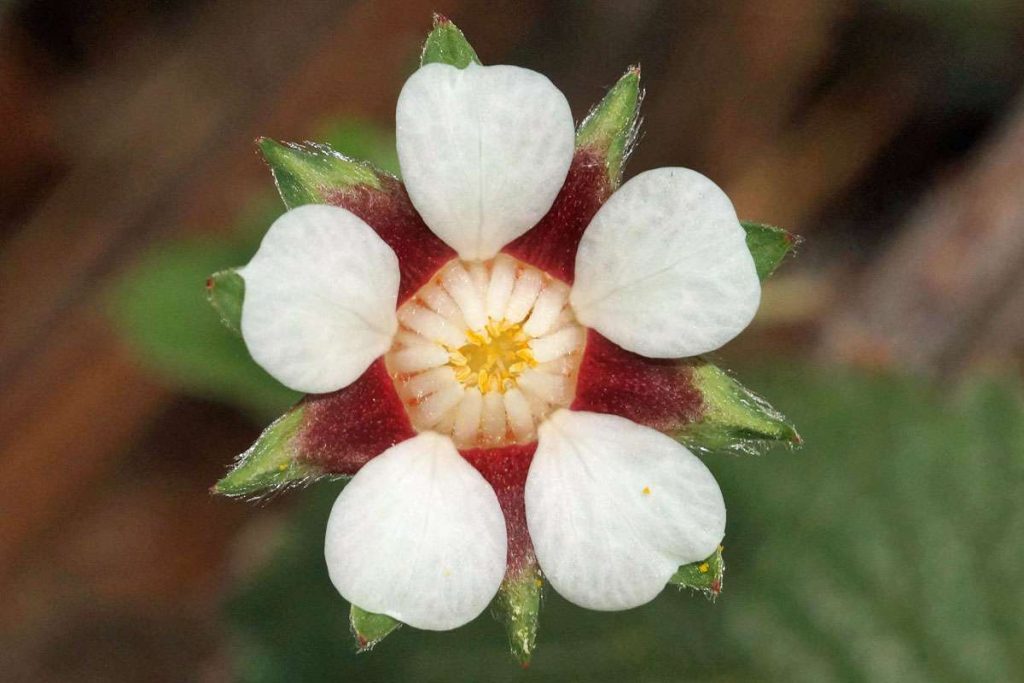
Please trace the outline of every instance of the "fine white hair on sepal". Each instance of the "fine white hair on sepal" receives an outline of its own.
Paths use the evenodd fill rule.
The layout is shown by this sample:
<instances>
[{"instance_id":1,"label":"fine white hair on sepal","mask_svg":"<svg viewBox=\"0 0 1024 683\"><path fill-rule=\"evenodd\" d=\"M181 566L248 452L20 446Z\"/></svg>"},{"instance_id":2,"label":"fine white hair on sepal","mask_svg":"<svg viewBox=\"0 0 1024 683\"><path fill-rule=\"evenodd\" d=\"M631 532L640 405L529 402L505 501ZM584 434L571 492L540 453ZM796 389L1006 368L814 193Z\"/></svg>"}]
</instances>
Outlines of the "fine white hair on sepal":
<instances>
[{"instance_id":1,"label":"fine white hair on sepal","mask_svg":"<svg viewBox=\"0 0 1024 683\"><path fill-rule=\"evenodd\" d=\"M574 152L575 133L572 115L564 95L544 76L528 69L504 65L486 67L473 64L463 69L435 63L423 66L408 79L398 99L396 115L397 149L403 178L411 200L429 228L467 260L484 260L494 257L501 248L534 226L551 206L566 177Z\"/></svg>"},{"instance_id":2,"label":"fine white hair on sepal","mask_svg":"<svg viewBox=\"0 0 1024 683\"><path fill-rule=\"evenodd\" d=\"M699 459L667 435L618 416L561 409L550 416L538 429L538 444L525 486L526 518L540 567L555 590L564 597L583 607L601 610L622 610L642 605L658 595L679 566L711 556L723 537L726 517L723 496L712 474Z\"/></svg>"},{"instance_id":3,"label":"fine white hair on sepal","mask_svg":"<svg viewBox=\"0 0 1024 683\"><path fill-rule=\"evenodd\" d=\"M493 488L458 452L450 439L432 432L426 432L392 447L366 464L340 493L327 523L325 556L331 581L344 598L371 612L385 614L413 627L431 630L448 630L467 624L486 608L498 590L506 568L507 539L505 521Z\"/></svg>"},{"instance_id":4,"label":"fine white hair on sepal","mask_svg":"<svg viewBox=\"0 0 1024 683\"><path fill-rule=\"evenodd\" d=\"M741 332L752 321L760 301L760 285L754 262L745 241L745 233L727 196L713 182L697 172L681 168L663 168L642 173L624 184L597 213L582 237L577 254L571 302L578 319L626 349L655 359L693 356L717 349Z\"/></svg>"},{"instance_id":5,"label":"fine white hair on sepal","mask_svg":"<svg viewBox=\"0 0 1024 683\"><path fill-rule=\"evenodd\" d=\"M253 359L284 386L307 393L325 393L348 386L391 346L398 324L395 312L400 277L397 256L367 223L345 209L326 205L305 205L286 212L271 225L253 259L240 272L246 284L240 331Z\"/></svg>"}]
</instances>

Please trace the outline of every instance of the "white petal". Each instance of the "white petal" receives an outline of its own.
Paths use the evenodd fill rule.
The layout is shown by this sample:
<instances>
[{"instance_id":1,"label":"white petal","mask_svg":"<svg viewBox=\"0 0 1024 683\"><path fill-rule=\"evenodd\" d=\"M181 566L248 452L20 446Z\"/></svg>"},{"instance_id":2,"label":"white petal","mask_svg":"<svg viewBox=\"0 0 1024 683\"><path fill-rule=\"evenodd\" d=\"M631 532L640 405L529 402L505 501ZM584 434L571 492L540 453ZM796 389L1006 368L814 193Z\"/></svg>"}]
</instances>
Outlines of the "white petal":
<instances>
[{"instance_id":1,"label":"white petal","mask_svg":"<svg viewBox=\"0 0 1024 683\"><path fill-rule=\"evenodd\" d=\"M583 235L577 254L571 301L578 319L624 348L652 358L686 357L714 350L733 338L751 322L760 301L760 286L754 263L745 241L745 233L727 196L705 176L684 168L662 168L640 174L623 185L598 212Z\"/></svg>"},{"instance_id":2,"label":"white petal","mask_svg":"<svg viewBox=\"0 0 1024 683\"><path fill-rule=\"evenodd\" d=\"M325 553L330 579L344 598L366 610L387 615L416 628L436 630L452 629L469 622L484 610L497 591L506 569L506 526L496 495L484 478L458 454L450 439L427 431L393 447L366 464L339 495L328 520Z\"/></svg>"},{"instance_id":3,"label":"white petal","mask_svg":"<svg viewBox=\"0 0 1024 683\"><path fill-rule=\"evenodd\" d=\"M375 359L387 351L398 326L395 314L399 282L398 260L390 247L363 221L344 209L323 205L305 205L287 212L271 225L252 261L240 271L246 283L241 324L243 338L254 360L282 384L305 393L323 393L343 388L359 377Z\"/></svg>"},{"instance_id":4,"label":"white petal","mask_svg":"<svg viewBox=\"0 0 1024 683\"><path fill-rule=\"evenodd\" d=\"M662 433L613 415L559 410L540 426L538 445L525 486L526 519L541 568L560 595L581 606L601 610L628 609L645 603L656 597L679 566L706 558L713 553L724 535L725 509L720 489L708 469L684 447Z\"/></svg>"},{"instance_id":5,"label":"white petal","mask_svg":"<svg viewBox=\"0 0 1024 683\"><path fill-rule=\"evenodd\" d=\"M574 151L574 125L568 103L558 89L543 75L520 67L471 65L464 69L430 63L411 75L399 96L396 115L397 147L403 179L413 203L431 230L467 260L485 260L494 256L503 246L531 228L548 211L566 176Z\"/></svg>"},{"instance_id":6,"label":"white petal","mask_svg":"<svg viewBox=\"0 0 1024 683\"><path fill-rule=\"evenodd\" d=\"M499 255L494 262L493 270L486 295L486 310L489 318L499 321L505 318L505 312L516 278L516 262L505 255Z\"/></svg>"}]
</instances>

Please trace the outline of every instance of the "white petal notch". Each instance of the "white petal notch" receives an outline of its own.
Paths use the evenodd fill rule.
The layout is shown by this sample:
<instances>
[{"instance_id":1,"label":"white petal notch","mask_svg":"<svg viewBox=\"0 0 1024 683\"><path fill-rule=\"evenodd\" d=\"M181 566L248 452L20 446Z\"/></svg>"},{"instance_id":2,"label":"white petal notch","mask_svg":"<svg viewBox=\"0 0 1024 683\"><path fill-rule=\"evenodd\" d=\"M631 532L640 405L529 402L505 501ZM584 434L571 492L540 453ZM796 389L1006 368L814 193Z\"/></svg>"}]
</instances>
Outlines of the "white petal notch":
<instances>
[{"instance_id":1,"label":"white petal notch","mask_svg":"<svg viewBox=\"0 0 1024 683\"><path fill-rule=\"evenodd\" d=\"M622 610L645 604L658 595L679 566L709 557L723 538L725 525L725 507L720 489L707 467L684 447L662 433L615 415L558 410L539 429L539 441L525 487L526 518L541 568L559 595L582 607L599 610Z\"/></svg>"},{"instance_id":2,"label":"white petal notch","mask_svg":"<svg viewBox=\"0 0 1024 683\"><path fill-rule=\"evenodd\" d=\"M565 180L574 152L574 122L565 96L542 74L515 66L481 66L472 64L463 69L435 63L423 66L408 79L398 99L396 118L397 147L401 170L411 201L432 231L468 261L492 259L502 247L533 227L548 211Z\"/></svg>"},{"instance_id":3,"label":"white petal notch","mask_svg":"<svg viewBox=\"0 0 1024 683\"><path fill-rule=\"evenodd\" d=\"M448 630L464 625L480 614L495 596L505 572L507 545L505 522L496 495L483 476L459 455L450 439L429 431L392 447L365 465L342 491L331 512L326 531L325 556L331 581L344 598L370 612L386 614L413 627L428 630Z\"/></svg>"},{"instance_id":4,"label":"white petal notch","mask_svg":"<svg viewBox=\"0 0 1024 683\"><path fill-rule=\"evenodd\" d=\"M692 356L715 350L739 334L753 319L760 301L760 285L753 259L732 203L721 189L700 173L684 168L663 168L642 173L624 184L600 209L584 233L577 253L571 301L578 319L626 349L651 358L675 358Z\"/></svg>"},{"instance_id":5,"label":"white petal notch","mask_svg":"<svg viewBox=\"0 0 1024 683\"><path fill-rule=\"evenodd\" d=\"M397 257L389 246L361 219L344 209L325 205L305 205L287 212L273 223L252 260L241 271L245 286L241 326L243 338L254 360L278 381L292 389L308 393L323 393L341 389L354 381L390 347L398 325L395 313L400 276Z\"/></svg>"}]
</instances>

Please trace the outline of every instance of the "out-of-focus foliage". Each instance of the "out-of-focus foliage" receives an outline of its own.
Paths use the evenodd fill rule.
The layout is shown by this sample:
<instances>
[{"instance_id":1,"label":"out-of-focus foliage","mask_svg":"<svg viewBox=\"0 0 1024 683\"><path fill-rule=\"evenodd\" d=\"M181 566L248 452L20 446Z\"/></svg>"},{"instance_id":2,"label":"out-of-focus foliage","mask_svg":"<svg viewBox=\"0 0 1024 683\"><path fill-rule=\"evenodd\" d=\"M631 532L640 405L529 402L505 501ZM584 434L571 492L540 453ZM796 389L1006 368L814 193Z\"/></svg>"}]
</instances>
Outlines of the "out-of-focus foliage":
<instances>
[{"instance_id":1,"label":"out-of-focus foliage","mask_svg":"<svg viewBox=\"0 0 1024 683\"><path fill-rule=\"evenodd\" d=\"M757 459L710 456L706 460L722 484L731 515L724 545L730 568L726 592L713 604L669 587L654 603L622 614L581 611L548 591L541 615L541 630L529 675L532 680L886 680L915 681L1016 680L1024 679L1023 583L1017 579L1024 562L1024 458L1024 409L1018 394L998 385L978 384L958 398L937 395L909 379L780 368L761 374L756 388L770 393L804 428L808 447L795 453L777 451ZM349 633L348 608L331 586L322 562L324 523L339 486L332 482L305 492L272 563L262 569L227 606L235 634L237 676L245 681L396 680L436 681L521 679L525 674L510 664L500 625L486 614L464 629L441 634L402 629L370 654L356 655Z\"/></svg>"},{"instance_id":2,"label":"out-of-focus foliage","mask_svg":"<svg viewBox=\"0 0 1024 683\"><path fill-rule=\"evenodd\" d=\"M240 337L218 321L218 314L206 300L206 282L211 273L248 262L267 228L283 210L273 191L268 170L267 198L241 219L229 238L184 240L159 246L149 252L119 281L113 292L111 311L125 337L139 352L139 356L167 385L197 395L235 404L262 420L277 416L300 396L281 386L252 361ZM393 135L358 120L335 123L324 136L331 146L346 154L370 161L387 172L398 173Z\"/></svg>"}]
</instances>

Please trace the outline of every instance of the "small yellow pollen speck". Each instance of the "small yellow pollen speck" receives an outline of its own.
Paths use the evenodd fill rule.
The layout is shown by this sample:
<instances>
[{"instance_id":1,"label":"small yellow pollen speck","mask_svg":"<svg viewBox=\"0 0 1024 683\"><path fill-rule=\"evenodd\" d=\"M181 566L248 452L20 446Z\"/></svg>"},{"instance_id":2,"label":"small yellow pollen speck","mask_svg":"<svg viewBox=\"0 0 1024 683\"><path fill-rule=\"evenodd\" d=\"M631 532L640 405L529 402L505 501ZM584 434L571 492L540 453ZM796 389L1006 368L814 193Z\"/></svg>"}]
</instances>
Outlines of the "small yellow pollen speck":
<instances>
[{"instance_id":1,"label":"small yellow pollen speck","mask_svg":"<svg viewBox=\"0 0 1024 683\"><path fill-rule=\"evenodd\" d=\"M642 489L642 494L645 495L650 495L651 491L650 487L646 486Z\"/></svg>"},{"instance_id":2,"label":"small yellow pollen speck","mask_svg":"<svg viewBox=\"0 0 1024 683\"><path fill-rule=\"evenodd\" d=\"M708 563L704 562L704 563L700 564L698 568L698 570L702 573L706 573L709 571L710 567Z\"/></svg>"},{"instance_id":3,"label":"small yellow pollen speck","mask_svg":"<svg viewBox=\"0 0 1024 683\"><path fill-rule=\"evenodd\" d=\"M278 466L278 470L282 472L286 471L288 467L287 463L280 463Z\"/></svg>"},{"instance_id":4,"label":"small yellow pollen speck","mask_svg":"<svg viewBox=\"0 0 1024 683\"><path fill-rule=\"evenodd\" d=\"M534 582L535 586L539 588L542 587L543 583L542 578L541 580L539 577L534 579Z\"/></svg>"}]
</instances>

